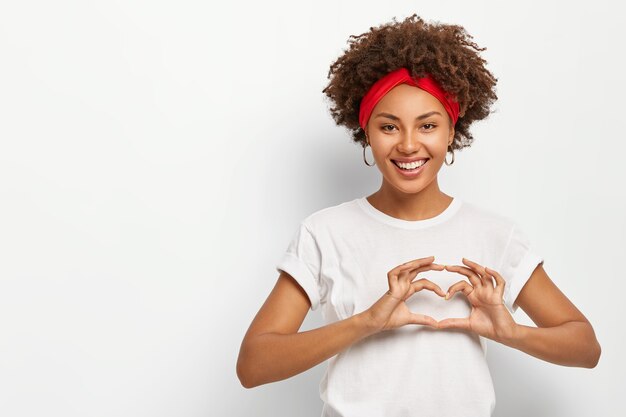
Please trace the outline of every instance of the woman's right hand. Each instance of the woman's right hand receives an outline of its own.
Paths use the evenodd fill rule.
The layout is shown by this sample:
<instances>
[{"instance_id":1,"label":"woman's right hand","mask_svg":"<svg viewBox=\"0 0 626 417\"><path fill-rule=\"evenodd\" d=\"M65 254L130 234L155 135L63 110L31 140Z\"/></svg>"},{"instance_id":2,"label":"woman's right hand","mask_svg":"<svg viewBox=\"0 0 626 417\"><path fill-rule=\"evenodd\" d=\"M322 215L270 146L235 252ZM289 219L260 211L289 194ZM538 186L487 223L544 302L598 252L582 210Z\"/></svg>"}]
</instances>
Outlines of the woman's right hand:
<instances>
[{"instance_id":1,"label":"woman's right hand","mask_svg":"<svg viewBox=\"0 0 626 417\"><path fill-rule=\"evenodd\" d=\"M430 316L411 312L405 302L409 298L415 293L423 289L430 290L445 298L446 293L436 284L429 280L424 278L412 281L419 272L430 270L444 271L445 266L433 263L434 255L426 258L420 258L400 265L387 272L389 291L368 309L363 312L369 326L376 332L393 329L408 324L418 324L429 325L436 328L438 322Z\"/></svg>"}]
</instances>

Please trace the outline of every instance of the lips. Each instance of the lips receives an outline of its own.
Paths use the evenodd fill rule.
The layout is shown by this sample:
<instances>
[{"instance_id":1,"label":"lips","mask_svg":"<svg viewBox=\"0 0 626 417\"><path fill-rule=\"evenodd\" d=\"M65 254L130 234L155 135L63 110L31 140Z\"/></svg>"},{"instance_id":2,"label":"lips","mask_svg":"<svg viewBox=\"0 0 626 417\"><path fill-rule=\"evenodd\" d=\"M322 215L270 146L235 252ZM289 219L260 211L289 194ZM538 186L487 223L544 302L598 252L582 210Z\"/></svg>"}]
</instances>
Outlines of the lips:
<instances>
[{"instance_id":1,"label":"lips","mask_svg":"<svg viewBox=\"0 0 626 417\"><path fill-rule=\"evenodd\" d=\"M418 161L423 160L427 160L430 158L424 157L419 157L417 158L401 158L391 159L393 163L398 162L409 163Z\"/></svg>"},{"instance_id":2,"label":"lips","mask_svg":"<svg viewBox=\"0 0 626 417\"><path fill-rule=\"evenodd\" d=\"M398 164L397 162L410 163L410 162L421 161L423 160L424 161L421 166L422 166L427 162L429 158L421 158L419 159L415 159L410 161L398 160L391 159L393 160L391 160L394 164L395 165L402 169ZM418 167L419 169L419 166Z\"/></svg>"},{"instance_id":3,"label":"lips","mask_svg":"<svg viewBox=\"0 0 626 417\"><path fill-rule=\"evenodd\" d=\"M428 160L422 164L422 165L416 168L412 169L405 169L401 168L394 162L393 164L398 173L402 176L408 179L412 179L417 177L420 176L421 172L425 169L428 162Z\"/></svg>"}]
</instances>

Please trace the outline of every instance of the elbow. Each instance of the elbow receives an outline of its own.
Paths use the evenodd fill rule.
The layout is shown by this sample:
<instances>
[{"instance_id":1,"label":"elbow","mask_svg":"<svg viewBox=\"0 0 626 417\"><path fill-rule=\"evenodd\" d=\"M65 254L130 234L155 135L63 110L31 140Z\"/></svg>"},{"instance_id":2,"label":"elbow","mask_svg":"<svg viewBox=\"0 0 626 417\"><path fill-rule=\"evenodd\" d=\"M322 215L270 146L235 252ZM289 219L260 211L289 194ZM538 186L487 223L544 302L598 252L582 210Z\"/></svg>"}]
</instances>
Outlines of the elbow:
<instances>
[{"instance_id":1,"label":"elbow","mask_svg":"<svg viewBox=\"0 0 626 417\"><path fill-rule=\"evenodd\" d=\"M599 362L601 354L601 347L598 341L596 339L595 344L595 346L591 349L593 353L593 355L591 355L591 359L589 364L586 367L590 369L595 368Z\"/></svg>"},{"instance_id":2,"label":"elbow","mask_svg":"<svg viewBox=\"0 0 626 417\"><path fill-rule=\"evenodd\" d=\"M255 387L256 385L253 384L249 381L238 372L237 371L237 375L242 386L243 387L247 389L250 389Z\"/></svg>"},{"instance_id":3,"label":"elbow","mask_svg":"<svg viewBox=\"0 0 626 417\"><path fill-rule=\"evenodd\" d=\"M591 369L596 367L599 362L601 354L601 348L600 344L590 323L587 322L586 336L586 340L588 341L586 349L587 355L585 362L582 366Z\"/></svg>"},{"instance_id":4,"label":"elbow","mask_svg":"<svg viewBox=\"0 0 626 417\"><path fill-rule=\"evenodd\" d=\"M242 346L237 360L236 367L236 374L242 386L247 389L253 388L262 384L255 380L253 369L254 368L253 363L254 361L250 359L249 347Z\"/></svg>"},{"instance_id":5,"label":"elbow","mask_svg":"<svg viewBox=\"0 0 626 417\"><path fill-rule=\"evenodd\" d=\"M570 366L574 366L591 369L596 367L599 362L601 354L601 347L599 342L591 325L588 321L583 321L578 329L578 333L574 338L579 346L576 348L579 351L578 356L577 363Z\"/></svg>"},{"instance_id":6,"label":"elbow","mask_svg":"<svg viewBox=\"0 0 626 417\"><path fill-rule=\"evenodd\" d=\"M247 366L246 366L241 354L240 355L237 361L236 368L236 374L241 384L244 388L248 389L252 388L256 386L251 380Z\"/></svg>"},{"instance_id":7,"label":"elbow","mask_svg":"<svg viewBox=\"0 0 626 417\"><path fill-rule=\"evenodd\" d=\"M236 374L242 386L247 389L252 388L252 386L249 382L245 373L244 369L239 365L239 360L236 367Z\"/></svg>"}]
</instances>

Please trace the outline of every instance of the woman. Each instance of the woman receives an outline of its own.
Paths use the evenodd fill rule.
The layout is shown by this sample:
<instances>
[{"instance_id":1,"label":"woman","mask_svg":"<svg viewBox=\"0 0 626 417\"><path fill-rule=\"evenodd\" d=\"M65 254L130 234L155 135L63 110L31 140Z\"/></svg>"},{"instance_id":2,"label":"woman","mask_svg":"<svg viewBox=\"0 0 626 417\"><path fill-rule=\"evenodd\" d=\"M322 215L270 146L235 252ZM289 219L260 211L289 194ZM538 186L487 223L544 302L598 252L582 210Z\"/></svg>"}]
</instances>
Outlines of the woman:
<instances>
[{"instance_id":1,"label":"woman","mask_svg":"<svg viewBox=\"0 0 626 417\"><path fill-rule=\"evenodd\" d=\"M453 165L455 151L471 145L473 138L468 129L473 122L486 118L496 97L494 90L497 79L485 68L478 47L460 25L428 24L414 14L402 22L391 22L352 38L350 47L329 69L330 84L322 91L335 103L331 110L335 122L352 130L354 141L362 145L364 161L369 166L376 165L382 174L382 185L376 193L315 212L303 220L278 265L279 279L252 323L242 343L236 370L242 384L248 388L294 376L330 358L320 389L325 416L490 416L495 406L495 393L485 356L485 337L558 365L594 368L602 351L590 323L550 279L524 233L513 220L442 192L436 178L443 164ZM327 325L304 332L298 331L308 311L320 308ZM538 327L518 325L511 316L520 306ZM365 149L370 146L374 162L367 161Z\"/></svg>"}]
</instances>

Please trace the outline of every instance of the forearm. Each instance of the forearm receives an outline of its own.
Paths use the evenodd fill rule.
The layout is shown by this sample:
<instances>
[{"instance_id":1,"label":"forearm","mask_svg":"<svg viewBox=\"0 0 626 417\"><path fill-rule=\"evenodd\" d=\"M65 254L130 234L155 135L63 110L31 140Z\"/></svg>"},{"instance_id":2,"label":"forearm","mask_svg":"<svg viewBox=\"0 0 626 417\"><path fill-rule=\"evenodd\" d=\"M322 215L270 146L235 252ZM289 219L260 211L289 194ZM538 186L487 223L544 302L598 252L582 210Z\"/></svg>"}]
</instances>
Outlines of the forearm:
<instances>
[{"instance_id":1,"label":"forearm","mask_svg":"<svg viewBox=\"0 0 626 417\"><path fill-rule=\"evenodd\" d=\"M522 351L543 360L556 364L566 366L592 368L596 366L600 357L601 349L592 327L589 323L577 321L570 321L554 327L534 327L517 324L511 337L501 341L504 344Z\"/></svg>"},{"instance_id":2,"label":"forearm","mask_svg":"<svg viewBox=\"0 0 626 417\"><path fill-rule=\"evenodd\" d=\"M238 367L243 370L240 377L244 386L248 388L288 378L309 369L342 351L354 343L374 333L360 313L343 320L316 329L290 334L266 333L254 337L247 345L242 347L242 353Z\"/></svg>"}]
</instances>

